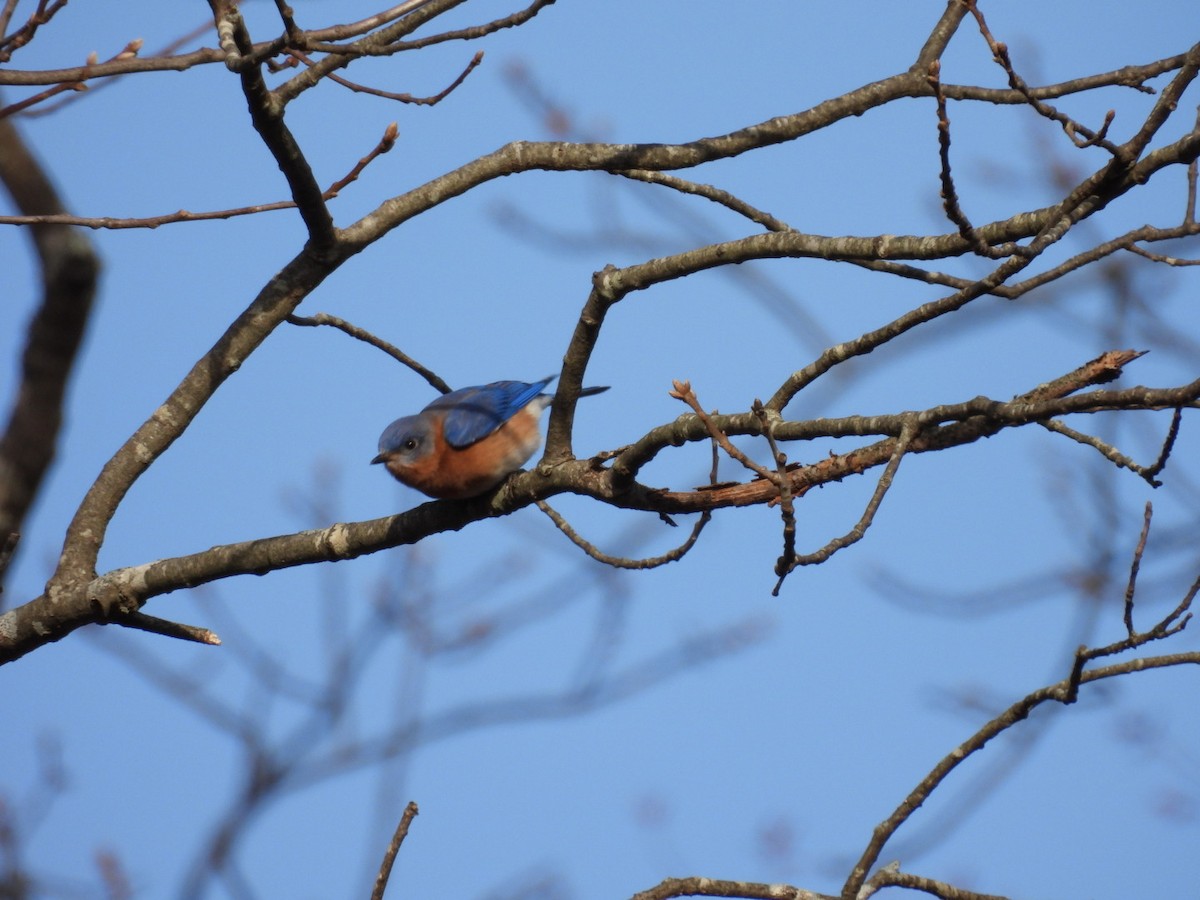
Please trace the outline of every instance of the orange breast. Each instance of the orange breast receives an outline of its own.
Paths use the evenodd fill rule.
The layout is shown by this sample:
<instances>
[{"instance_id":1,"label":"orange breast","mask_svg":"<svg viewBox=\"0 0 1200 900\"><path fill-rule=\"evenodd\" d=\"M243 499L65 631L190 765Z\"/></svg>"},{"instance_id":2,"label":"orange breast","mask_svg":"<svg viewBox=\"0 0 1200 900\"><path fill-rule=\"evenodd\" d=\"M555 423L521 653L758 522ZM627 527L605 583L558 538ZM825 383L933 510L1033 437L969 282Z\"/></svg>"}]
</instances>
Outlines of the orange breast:
<instances>
[{"instance_id":1,"label":"orange breast","mask_svg":"<svg viewBox=\"0 0 1200 900\"><path fill-rule=\"evenodd\" d=\"M499 484L506 476L520 468L540 446L539 420L541 411L540 404L530 403L493 433L466 448L456 450L445 442L440 426L435 430L435 450L416 462L405 466L388 464L388 468L396 478L430 496L441 499L462 499L483 493Z\"/></svg>"}]
</instances>

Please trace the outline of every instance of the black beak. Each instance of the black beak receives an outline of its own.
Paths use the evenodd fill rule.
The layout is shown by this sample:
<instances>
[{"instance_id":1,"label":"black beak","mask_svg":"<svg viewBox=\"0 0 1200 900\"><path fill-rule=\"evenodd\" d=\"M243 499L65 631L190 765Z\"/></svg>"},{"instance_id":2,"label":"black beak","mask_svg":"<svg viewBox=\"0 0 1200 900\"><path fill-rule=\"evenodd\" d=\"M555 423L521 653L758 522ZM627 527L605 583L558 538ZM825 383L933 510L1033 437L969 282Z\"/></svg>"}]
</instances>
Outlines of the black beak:
<instances>
[{"instance_id":1,"label":"black beak","mask_svg":"<svg viewBox=\"0 0 1200 900\"><path fill-rule=\"evenodd\" d=\"M384 453L380 453L375 457L371 460L371 464L380 464L386 462L387 455Z\"/></svg>"}]
</instances>

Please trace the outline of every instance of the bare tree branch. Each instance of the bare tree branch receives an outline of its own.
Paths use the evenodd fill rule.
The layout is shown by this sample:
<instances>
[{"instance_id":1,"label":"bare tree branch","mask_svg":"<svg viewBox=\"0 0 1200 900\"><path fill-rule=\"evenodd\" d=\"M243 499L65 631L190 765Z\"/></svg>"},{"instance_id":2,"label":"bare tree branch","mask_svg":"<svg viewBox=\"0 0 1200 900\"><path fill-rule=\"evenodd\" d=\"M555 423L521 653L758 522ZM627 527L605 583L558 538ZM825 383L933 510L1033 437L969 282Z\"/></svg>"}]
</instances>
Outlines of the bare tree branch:
<instances>
[{"instance_id":1,"label":"bare tree branch","mask_svg":"<svg viewBox=\"0 0 1200 900\"><path fill-rule=\"evenodd\" d=\"M220 644L214 631L146 614L148 600L225 578L364 556L535 505L586 555L590 572L663 566L689 553L717 509L778 504L782 549L774 564L775 592L798 566L822 563L868 534L906 456L962 447L1011 429L1038 426L1096 451L1082 455L1112 482L1129 470L1154 488L1172 456L1185 412L1200 408L1200 385L1190 337L1165 340L1170 313L1146 314L1154 328L1127 340L1114 328L1097 347L1167 346L1180 370L1155 387L1113 384L1143 352L1114 349L1069 372L1001 401L952 384L957 401L826 418L803 418L834 376L845 376L869 354L931 333L929 326L986 298L1057 297L1069 275L1094 273L1128 287L1130 270L1178 271L1198 263L1169 242L1195 239L1200 120L1181 124L1200 66L1200 43L1181 54L1038 87L1027 82L973 0L948 0L908 68L810 107L760 121L734 120L718 135L666 142L514 141L389 198L344 229L336 224L330 202L398 139L396 124L346 174L323 191L306 156L305 134L284 121L287 104L326 81L375 98L433 106L461 87L483 58L480 51L446 88L427 98L349 78L359 61L476 39L532 21L554 0L521 0L514 11L470 27L438 26L444 16L466 12L464 0L408 0L353 22L304 27L320 10L274 0L268 40L253 40L237 0L209 0L217 46L178 54L182 40L145 59L135 38L109 60L38 72L0 68L0 83L17 91L0 113L0 173L18 207L0 223L30 227L41 264L44 299L31 328L14 409L0 444L0 583L54 451L67 380L96 288L96 256L75 226L122 230L296 208L308 237L146 419L123 443L87 490L64 533L61 555L43 594L0 616L0 665L93 623L107 623L193 642ZM506 176L533 173L607 173L600 181L657 202L666 187L678 207L716 209L722 224L678 244L643 245L593 274L565 350L543 459L485 494L461 501L424 503L398 515L347 523L330 503L305 506L307 530L228 543L173 557L98 571L111 524L137 480L189 429L210 399L281 325L329 326L384 351L443 392L450 385L392 344L333 315L297 316L298 305L346 262L417 217ZM200 678L134 650L121 656L244 750L247 765L240 791L185 878L183 897L200 897L218 881L237 897L252 893L236 852L254 817L288 791L401 757L423 744L489 726L575 715L619 700L757 639L760 628L747 622L695 637L619 669L613 649L626 607L615 588L567 686L418 714L425 667L435 654L475 654L570 601L564 588L483 613L462 599L453 620L434 619L421 584L400 580L378 593L363 622L327 612L320 626L340 638L319 650L325 671L291 670L269 644L213 609L237 639L224 655L254 674L256 696L297 704L299 726L273 741L252 704L237 710ZM921 299L856 327L844 341L816 332L773 378L767 403L747 396L731 415L708 412L683 378L672 392L692 413L617 436L589 458L575 456L574 407L611 312L632 295L702 272L773 259L835 261L912 282ZM239 80L252 125L287 183L290 200L218 211L129 218L69 215L11 127L12 116L58 108L96 85L137 73L186 70L219 62ZM937 115L938 159L924 170L930 191L936 168L949 233L820 235L797 230L797 216L678 173L712 163L704 178L733 162L912 98ZM1072 705L1085 685L1154 668L1200 664L1200 652L1098 661L1176 636L1189 624L1200 579L1146 632L1134 628L1134 598L1158 577L1140 567L1150 538L1149 503L1124 587L1123 637L1096 647L1084 631L1065 677L1012 703L939 761L874 831L841 889L842 900L863 900L891 886L951 900L999 900L880 861L884 848L959 765L1048 701ZM1029 107L1035 124L1077 161L1054 170L1042 209L1009 203L993 221L975 222L962 163L950 157L966 135L955 102ZM672 550L643 558L605 553L545 501L566 492L619 509L698 516L688 537ZM405 644L407 675L395 720L344 743L352 694L389 627ZM797 552L797 530L810 492L874 470L876 481L853 527L838 526L814 552ZM1009 85L1002 89L942 82L942 57L971 16ZM696 878L668 879L635 897L643 900L689 895L830 900L800 887ZM1183 200L1176 224L1095 224L1095 215L1153 180ZM1110 111L1090 128L1055 106L1056 100L1116 86L1137 91L1134 119ZM0 0L0 63L5 63L64 8L66 0L37 0L27 21L10 31L18 0ZM1166 433L1151 464L1138 463L1110 422L1147 421L1130 414L1171 411ZM713 470L698 487L664 464L679 447L703 442L712 448ZM1086 573L1090 596L1116 596L1123 573L1107 540L1094 574ZM373 898L380 899L417 806L409 803L376 876ZM119 859L99 857L102 881L114 897L131 891ZM717 482L720 451L750 472L739 481ZM0 806L0 850L12 845L11 819ZM29 888L16 865L4 881L17 894ZM1114 511L1089 530L1116 532ZM560 119L554 137L585 136ZM456 105L473 92L483 72L453 98ZM647 472L664 472L674 483L656 487ZM1069 417L1101 413L1087 430ZM880 353L878 371L896 363Z\"/></svg>"},{"instance_id":2,"label":"bare tree branch","mask_svg":"<svg viewBox=\"0 0 1200 900\"><path fill-rule=\"evenodd\" d=\"M482 62L484 55L480 50L472 59L456 79L437 94L426 97L418 97L406 92L392 92L355 83L332 73L326 76L332 81L355 92L362 93L410 104L432 106L440 102L461 85L475 68ZM298 50L288 50L287 53L310 67L315 65L312 59Z\"/></svg>"},{"instance_id":3,"label":"bare tree branch","mask_svg":"<svg viewBox=\"0 0 1200 900\"><path fill-rule=\"evenodd\" d=\"M985 894L956 887L947 883L901 871L898 867L886 866L876 872L858 895L858 900L865 900L881 889L890 886L901 887L922 892L944 900L1008 900L1000 895Z\"/></svg>"},{"instance_id":4,"label":"bare tree branch","mask_svg":"<svg viewBox=\"0 0 1200 900\"><path fill-rule=\"evenodd\" d=\"M303 153L291 132L284 123L284 103L278 100L266 86L260 67L249 62L254 48L237 5L231 0L210 0L227 67L239 74L253 124L287 180L294 200L308 230L311 250L320 256L332 252L335 236L332 218L325 204L325 198Z\"/></svg>"},{"instance_id":5,"label":"bare tree branch","mask_svg":"<svg viewBox=\"0 0 1200 900\"><path fill-rule=\"evenodd\" d=\"M1026 695L991 720L939 762L886 820L875 828L870 842L845 883L841 895L844 900L856 900L885 844L952 771L1001 733L1027 718L1035 708L1049 700L1068 705L1074 703L1082 685L1147 670L1182 665L1200 665L1200 652L1189 652L1153 657L1140 657L1097 669L1085 670L1085 664L1095 659L1144 646L1149 643L1167 638L1183 629L1191 615L1187 611L1200 588L1199 576L1179 604L1148 632L1136 633L1132 630L1132 594L1138 565L1144 551L1150 512L1148 507L1141 538L1134 552L1129 585L1126 592L1125 620L1129 636L1125 639L1105 647L1093 648L1081 647L1076 654L1071 671L1067 678Z\"/></svg>"},{"instance_id":6,"label":"bare tree branch","mask_svg":"<svg viewBox=\"0 0 1200 900\"><path fill-rule=\"evenodd\" d=\"M14 52L31 41L41 26L46 24L67 4L67 0L39 0L36 10L22 26L10 34L4 35L16 2L6 3L0 29L0 64L7 63Z\"/></svg>"},{"instance_id":7,"label":"bare tree branch","mask_svg":"<svg viewBox=\"0 0 1200 900\"><path fill-rule=\"evenodd\" d=\"M951 172L950 155L950 124L946 107L946 99L940 80L940 61L936 60L930 64L929 81L934 90L937 103L938 127L943 207L949 220L958 228L959 233L972 247L975 253L988 258L997 259L1017 251L1013 246L993 248L981 238L961 208Z\"/></svg>"},{"instance_id":8,"label":"bare tree branch","mask_svg":"<svg viewBox=\"0 0 1200 900\"><path fill-rule=\"evenodd\" d=\"M451 387L435 373L390 343L338 317L323 313L318 313L310 317L289 315L286 320L289 324L306 327L332 326L355 338L378 348L422 377L429 385L443 394L451 392Z\"/></svg>"},{"instance_id":9,"label":"bare tree branch","mask_svg":"<svg viewBox=\"0 0 1200 900\"><path fill-rule=\"evenodd\" d=\"M867 872L877 859L885 843L943 780L960 764L978 751L996 735L1024 720L1037 707L1048 701L1064 702L1071 688L1070 678L1059 682L1040 689L1017 701L956 748L939 763L887 820L876 827L871 841L853 870L842 891L842 900L854 900L866 879ZM1184 665L1200 665L1200 652L1185 652L1161 656L1144 657L1083 672L1079 684L1086 684L1139 672Z\"/></svg>"},{"instance_id":10,"label":"bare tree branch","mask_svg":"<svg viewBox=\"0 0 1200 900\"><path fill-rule=\"evenodd\" d=\"M680 559L690 551L698 539L700 534L711 518L711 511L706 511L701 514L688 537L682 544L663 554L647 558L637 559L615 556L605 553L593 544L580 536L571 526L568 521L544 501L537 501L536 506L545 513L563 534L590 557L606 565L621 569L644 570L655 568Z\"/></svg>"},{"instance_id":11,"label":"bare tree branch","mask_svg":"<svg viewBox=\"0 0 1200 900\"><path fill-rule=\"evenodd\" d=\"M905 416L858 417L835 423L782 421L781 411L799 391L843 363L989 294L1015 290L1007 284L1074 226L1165 167L1192 164L1200 153L1200 128L1147 153L1150 141L1170 116L1200 66L1200 44L1173 64L1178 70L1133 138L1110 149L1113 159L1070 189L1058 204L974 228L959 214L956 235L827 238L796 232L724 191L659 174L786 142L899 98L933 95L945 121L945 100L957 94L927 74L967 9L951 2L921 53L925 65L859 88L809 109L714 137L679 144L513 143L388 201L346 230L336 230L324 201L390 145L389 136L330 192L321 192L295 139L282 121L285 103L359 55L395 52L412 31L458 5L461 0L436 0L397 7L371 21L387 23L271 91L263 80L261 66L302 38L290 12L280 6L285 36L262 45L251 41L237 7L225 0L211 0L223 60L241 79L254 125L279 164L309 231L309 244L261 293L160 408L115 455L87 494L69 529L58 569L41 598L4 622L11 654L20 655L36 640L53 640L89 621L138 621L140 606L151 596L229 575L360 555L509 511L564 491L582 493L618 506L667 513L764 503L784 493L785 571L797 561L788 536L792 502L809 488L899 460L898 441L912 439L906 452L924 452L968 443L1001 429L1075 412L1193 406L1197 399L1195 382L1174 388L1095 391L1075 398L1026 395L1010 404L981 400L920 412L916 432L908 431ZM452 508L428 504L404 516L249 542L96 577L95 561L110 519L133 482L185 430L216 389L327 275L356 253L411 218L498 177L531 170L607 172L649 180L722 203L770 232L596 274L565 358L543 461L536 472L516 477L495 495ZM570 446L575 400L607 311L630 293L709 268L753 259L818 257L856 262L906 276L918 274L898 261L943 258L985 248L1011 253L981 280L954 282L955 293L906 312L885 325L830 348L786 380L761 410L709 421L722 434L765 434L777 440L809 439L820 434L887 434L884 440L808 467L776 463L789 477L763 467L761 481L680 493L635 483L636 472L665 446L701 437L687 418L649 433L629 448L581 464ZM448 32L423 41L466 39L527 20L547 4L536 2L519 13L469 32ZM1035 106L1042 100L1013 74L1014 95ZM1109 82L1138 84L1148 70L1124 71ZM954 197L943 128L943 185Z\"/></svg>"},{"instance_id":12,"label":"bare tree branch","mask_svg":"<svg viewBox=\"0 0 1200 900\"><path fill-rule=\"evenodd\" d=\"M781 884L770 884L698 877L669 878L652 888L634 894L630 900L666 900L670 898L696 896L739 898L746 900L836 900L832 896Z\"/></svg>"},{"instance_id":13,"label":"bare tree branch","mask_svg":"<svg viewBox=\"0 0 1200 900\"><path fill-rule=\"evenodd\" d=\"M693 512L771 502L779 488L769 480L681 492L649 488L629 481L634 468L621 460L633 455L641 466L662 447L711 437L699 418L682 417L670 426L659 427L620 455L609 469L601 469L591 460L573 460L539 466L535 471L517 474L493 493L461 502L429 502L401 515L215 547L200 553L117 570L98 578L84 577L81 596L71 582L53 580L47 594L0 617L0 661L12 660L87 623L120 618L136 611L151 597L233 575L258 573L316 562L345 559L414 542L439 531L457 530L478 519L505 515L521 507L565 491L581 492L619 507L664 513ZM921 427L906 449L910 454L966 445L1007 428L1066 414L1126 408L1172 408L1195 404L1200 397L1200 380L1174 389L1135 388L1067 395L1086 385L1114 378L1121 365L1141 354L1127 352L1110 354L1006 404L984 398L935 408L916 415ZM896 448L913 414L779 423L774 434L780 440L891 433L894 437L790 471L792 493L799 498L815 485L835 482L896 459ZM71 575L70 564L90 567L115 497L104 476L118 477L111 463L77 514L76 519L97 524L78 533L87 538L67 546L57 579ZM726 434L761 434L762 424L754 413L712 417L713 424ZM144 444L161 437L159 415L145 426ZM149 463L143 456L124 463L128 467ZM253 340L253 332L238 339Z\"/></svg>"},{"instance_id":14,"label":"bare tree branch","mask_svg":"<svg viewBox=\"0 0 1200 900\"><path fill-rule=\"evenodd\" d=\"M19 383L0 442L0 544L19 532L56 452L67 384L90 316L100 265L88 238L74 228L61 225L37 225L31 234L41 269L42 299L28 330ZM10 120L0 120L0 179L22 213L33 216L62 213L65 208L54 187Z\"/></svg>"},{"instance_id":15,"label":"bare tree branch","mask_svg":"<svg viewBox=\"0 0 1200 900\"><path fill-rule=\"evenodd\" d=\"M372 890L371 900L382 900L389 880L395 859L404 840L407 835L411 822L419 812L417 804L410 801L407 805L385 854Z\"/></svg>"}]
</instances>

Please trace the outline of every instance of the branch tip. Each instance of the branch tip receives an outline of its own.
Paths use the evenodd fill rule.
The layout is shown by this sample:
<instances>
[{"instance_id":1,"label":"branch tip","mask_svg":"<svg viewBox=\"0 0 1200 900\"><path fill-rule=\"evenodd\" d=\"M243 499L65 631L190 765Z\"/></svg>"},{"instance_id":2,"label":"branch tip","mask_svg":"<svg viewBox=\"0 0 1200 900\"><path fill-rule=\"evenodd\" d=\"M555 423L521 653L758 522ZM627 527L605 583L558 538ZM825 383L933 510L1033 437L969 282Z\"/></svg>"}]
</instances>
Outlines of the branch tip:
<instances>
[{"instance_id":1,"label":"branch tip","mask_svg":"<svg viewBox=\"0 0 1200 900\"><path fill-rule=\"evenodd\" d=\"M175 622L146 614L139 611L114 615L109 621L110 623L190 642L213 646L219 646L222 642L216 633L208 629Z\"/></svg>"}]
</instances>

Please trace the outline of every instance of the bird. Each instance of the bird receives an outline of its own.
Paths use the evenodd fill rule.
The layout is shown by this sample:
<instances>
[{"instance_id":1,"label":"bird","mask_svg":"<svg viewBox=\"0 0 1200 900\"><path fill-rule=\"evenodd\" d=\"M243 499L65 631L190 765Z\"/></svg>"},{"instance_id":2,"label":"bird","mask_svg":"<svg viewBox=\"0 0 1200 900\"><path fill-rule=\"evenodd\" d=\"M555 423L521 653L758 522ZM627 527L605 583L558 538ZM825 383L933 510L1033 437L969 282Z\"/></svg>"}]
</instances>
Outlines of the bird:
<instances>
[{"instance_id":1,"label":"bird","mask_svg":"<svg viewBox=\"0 0 1200 900\"><path fill-rule=\"evenodd\" d=\"M539 417L554 398L542 392L555 375L536 382L502 381L455 390L432 401L421 412L395 420L382 432L373 464L382 464L398 481L436 499L463 499L479 495L497 486L511 473L518 470L540 446ZM579 397L591 396L609 389L605 386L582 388Z\"/></svg>"}]
</instances>

